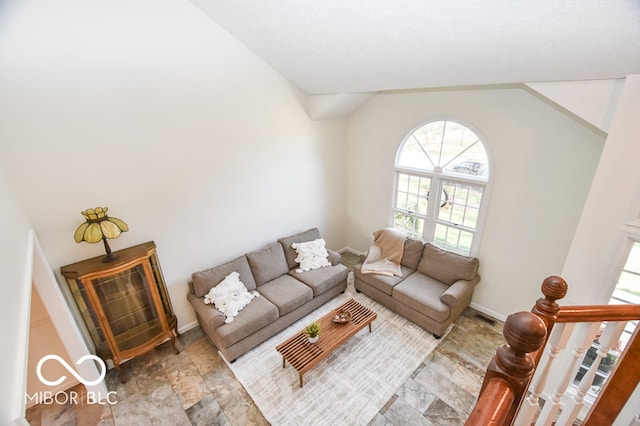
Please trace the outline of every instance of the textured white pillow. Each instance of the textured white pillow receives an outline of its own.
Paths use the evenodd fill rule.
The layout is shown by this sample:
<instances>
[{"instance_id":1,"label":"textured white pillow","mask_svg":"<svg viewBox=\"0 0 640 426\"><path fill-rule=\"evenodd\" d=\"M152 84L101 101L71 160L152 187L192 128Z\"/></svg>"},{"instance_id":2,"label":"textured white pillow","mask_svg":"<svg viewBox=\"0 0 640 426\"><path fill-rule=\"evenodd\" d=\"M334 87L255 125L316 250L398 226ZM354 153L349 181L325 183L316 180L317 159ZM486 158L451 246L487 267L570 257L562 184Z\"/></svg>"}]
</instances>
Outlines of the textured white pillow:
<instances>
[{"instance_id":1,"label":"textured white pillow","mask_svg":"<svg viewBox=\"0 0 640 426\"><path fill-rule=\"evenodd\" d=\"M316 269L327 266L331 266L331 264L328 260L328 253L325 247L325 240L321 238L315 240L298 243L293 243L292 246L296 251L297 255L295 261L299 263L299 267L295 272L301 272Z\"/></svg>"},{"instance_id":2,"label":"textured white pillow","mask_svg":"<svg viewBox=\"0 0 640 426\"><path fill-rule=\"evenodd\" d=\"M228 275L216 286L214 286L204 298L205 304L213 304L222 313L226 316L225 324L233 321L238 314L244 307L250 303L253 298L259 295L257 292L249 292L243 283L239 279L239 273L234 271Z\"/></svg>"}]
</instances>

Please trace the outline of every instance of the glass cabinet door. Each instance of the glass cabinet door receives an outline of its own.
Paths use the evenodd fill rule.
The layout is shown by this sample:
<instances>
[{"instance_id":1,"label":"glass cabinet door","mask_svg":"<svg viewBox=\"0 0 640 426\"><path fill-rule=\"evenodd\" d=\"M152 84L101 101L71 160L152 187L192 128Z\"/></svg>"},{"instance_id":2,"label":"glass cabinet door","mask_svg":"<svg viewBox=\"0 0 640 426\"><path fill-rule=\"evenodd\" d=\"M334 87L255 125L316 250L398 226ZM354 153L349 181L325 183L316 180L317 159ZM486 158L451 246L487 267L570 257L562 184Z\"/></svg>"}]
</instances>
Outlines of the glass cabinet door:
<instances>
[{"instance_id":1,"label":"glass cabinet door","mask_svg":"<svg viewBox=\"0 0 640 426\"><path fill-rule=\"evenodd\" d=\"M119 351L124 351L135 348L154 338L163 332L162 326L150 292L150 287L142 265L138 265L121 273L104 278L93 280L93 286L101 308Z\"/></svg>"}]
</instances>

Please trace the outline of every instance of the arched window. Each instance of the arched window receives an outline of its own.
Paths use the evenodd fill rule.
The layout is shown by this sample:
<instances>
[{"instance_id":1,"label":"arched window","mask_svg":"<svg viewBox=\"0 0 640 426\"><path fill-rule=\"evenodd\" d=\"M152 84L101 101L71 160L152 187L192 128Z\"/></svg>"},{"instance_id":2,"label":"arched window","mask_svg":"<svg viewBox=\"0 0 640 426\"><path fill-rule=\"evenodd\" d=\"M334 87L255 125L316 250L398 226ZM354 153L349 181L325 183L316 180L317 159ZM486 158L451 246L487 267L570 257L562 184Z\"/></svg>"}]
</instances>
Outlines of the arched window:
<instances>
[{"instance_id":1,"label":"arched window","mask_svg":"<svg viewBox=\"0 0 640 426\"><path fill-rule=\"evenodd\" d=\"M485 194L489 182L490 170L489 159L484 144L476 133L460 123L449 120L426 123L415 130L405 138L397 153L396 164L396 185L393 215L395 228L449 250L465 255L476 254L479 243L479 228L483 211Z\"/></svg>"}]
</instances>

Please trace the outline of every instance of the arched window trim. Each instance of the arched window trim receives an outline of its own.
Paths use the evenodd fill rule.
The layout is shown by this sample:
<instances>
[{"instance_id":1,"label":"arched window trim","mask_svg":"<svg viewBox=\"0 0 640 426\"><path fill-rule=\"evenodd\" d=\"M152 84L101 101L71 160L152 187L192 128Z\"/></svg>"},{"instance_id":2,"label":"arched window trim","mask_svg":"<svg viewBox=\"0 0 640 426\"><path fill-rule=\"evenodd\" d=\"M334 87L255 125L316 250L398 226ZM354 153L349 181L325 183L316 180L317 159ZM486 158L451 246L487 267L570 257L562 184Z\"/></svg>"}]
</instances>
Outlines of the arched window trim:
<instances>
[{"instance_id":1,"label":"arched window trim","mask_svg":"<svg viewBox=\"0 0 640 426\"><path fill-rule=\"evenodd\" d=\"M495 168L491 151L484 135L472 124L463 119L456 117L448 116L444 117L436 117L423 122L408 132L399 145L396 154L394 164L394 184L392 204L389 221L391 226L395 226L395 215L398 210L396 206L396 200L398 196L398 184L401 173L408 174L430 179L433 187L442 188L443 182L447 181L478 186L482 187L482 195L472 243L468 255L477 255L481 241L490 194L491 184ZM478 139L452 158L443 166L435 166L434 162L430 159L433 166L433 171L420 168L402 166L398 165L402 151L405 145L418 129L435 122L440 121L453 122L465 127L476 135ZM445 171L445 167L453 162L476 143L481 144L486 154L489 170L486 176L475 176L463 173L457 173L449 170ZM437 223L436 210L441 201L441 191L439 191L437 203L428 203L423 234L419 237L425 240L433 242ZM460 229L465 230L464 226L460 224Z\"/></svg>"}]
</instances>

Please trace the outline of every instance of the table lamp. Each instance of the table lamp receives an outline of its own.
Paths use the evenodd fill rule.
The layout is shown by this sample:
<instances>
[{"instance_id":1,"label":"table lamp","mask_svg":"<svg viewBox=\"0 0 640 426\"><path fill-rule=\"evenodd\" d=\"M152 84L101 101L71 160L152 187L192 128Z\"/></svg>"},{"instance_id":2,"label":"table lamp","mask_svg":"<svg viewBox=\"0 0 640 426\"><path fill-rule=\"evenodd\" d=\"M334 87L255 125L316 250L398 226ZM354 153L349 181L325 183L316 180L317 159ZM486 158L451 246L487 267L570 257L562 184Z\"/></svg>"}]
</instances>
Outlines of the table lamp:
<instances>
[{"instance_id":1,"label":"table lamp","mask_svg":"<svg viewBox=\"0 0 640 426\"><path fill-rule=\"evenodd\" d=\"M118 237L123 232L128 231L128 225L120 219L107 216L108 207L97 207L88 209L80 213L85 217L86 222L80 225L75 232L74 238L77 243L84 241L91 243L97 243L102 239L107 255L102 261L105 262L113 262L117 257L110 249L107 239L113 239Z\"/></svg>"}]
</instances>

